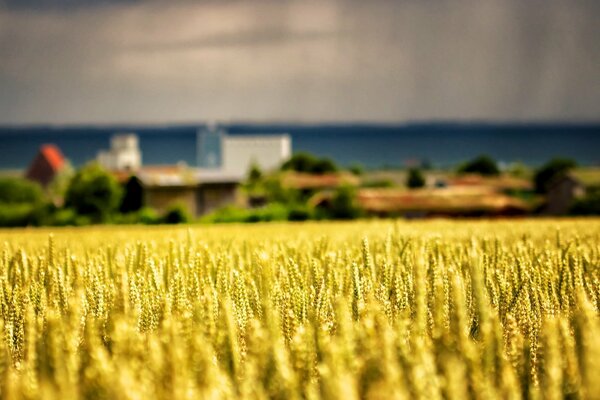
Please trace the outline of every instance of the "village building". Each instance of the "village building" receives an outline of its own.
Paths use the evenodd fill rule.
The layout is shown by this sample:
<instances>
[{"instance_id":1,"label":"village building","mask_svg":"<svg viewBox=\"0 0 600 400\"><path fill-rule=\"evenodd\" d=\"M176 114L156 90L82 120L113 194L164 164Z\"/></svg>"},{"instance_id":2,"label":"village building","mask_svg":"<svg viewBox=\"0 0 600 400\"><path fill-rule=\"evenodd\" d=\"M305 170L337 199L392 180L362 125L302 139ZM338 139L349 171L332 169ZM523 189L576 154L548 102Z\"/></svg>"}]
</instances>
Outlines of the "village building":
<instances>
[{"instance_id":1,"label":"village building","mask_svg":"<svg viewBox=\"0 0 600 400\"><path fill-rule=\"evenodd\" d=\"M240 178L232 175L220 172L202 170L183 166L169 166L165 167L156 167L142 168L137 175L142 187L143 199L145 205L161 213L165 212L168 208L174 205L182 205L192 215L196 217L209 213L219 208L236 202Z\"/></svg>"},{"instance_id":2,"label":"village building","mask_svg":"<svg viewBox=\"0 0 600 400\"><path fill-rule=\"evenodd\" d=\"M97 158L98 163L106 169L116 171L136 171L142 166L142 155L139 146L139 141L137 135L130 133L120 134L115 135L111 138L109 150L99 152Z\"/></svg>"},{"instance_id":3,"label":"village building","mask_svg":"<svg viewBox=\"0 0 600 400\"><path fill-rule=\"evenodd\" d=\"M277 168L291 156L291 140L288 134L260 135L230 135L222 129L215 126L211 126L198 132L197 139L197 167L191 167L181 163L175 165L149 166L142 165L142 156L137 135L133 134L117 134L111 138L109 150L98 153L97 161L105 168L111 171L123 185L132 198L123 212L131 211L130 207L136 208L142 204L162 214L174 205L181 205L194 217L202 216L224 206L238 202L238 190L240 183L244 180L248 170L253 163L266 170Z\"/></svg>"},{"instance_id":4,"label":"village building","mask_svg":"<svg viewBox=\"0 0 600 400\"><path fill-rule=\"evenodd\" d=\"M221 128L212 125L198 131L197 138L197 163L199 167L209 169L221 170L229 174L242 177L246 175L253 163L264 170L270 170L278 168L281 164L290 158L292 153L291 137L287 134L254 134L232 135Z\"/></svg>"},{"instance_id":5,"label":"village building","mask_svg":"<svg viewBox=\"0 0 600 400\"><path fill-rule=\"evenodd\" d=\"M585 196L586 191L586 187L581 181L571 174L558 176L555 180L551 182L546 195L546 202L542 213L549 215L567 215L576 200Z\"/></svg>"},{"instance_id":6,"label":"village building","mask_svg":"<svg viewBox=\"0 0 600 400\"><path fill-rule=\"evenodd\" d=\"M254 163L264 170L272 170L277 168L284 162L291 157L291 140L289 135L280 135L224 136L222 145L223 157L222 169L229 173L244 176Z\"/></svg>"},{"instance_id":7,"label":"village building","mask_svg":"<svg viewBox=\"0 0 600 400\"><path fill-rule=\"evenodd\" d=\"M66 166L66 161L60 149L55 144L45 144L40 147L39 151L26 171L25 177L30 180L38 183L45 188L52 182L57 175Z\"/></svg>"}]
</instances>

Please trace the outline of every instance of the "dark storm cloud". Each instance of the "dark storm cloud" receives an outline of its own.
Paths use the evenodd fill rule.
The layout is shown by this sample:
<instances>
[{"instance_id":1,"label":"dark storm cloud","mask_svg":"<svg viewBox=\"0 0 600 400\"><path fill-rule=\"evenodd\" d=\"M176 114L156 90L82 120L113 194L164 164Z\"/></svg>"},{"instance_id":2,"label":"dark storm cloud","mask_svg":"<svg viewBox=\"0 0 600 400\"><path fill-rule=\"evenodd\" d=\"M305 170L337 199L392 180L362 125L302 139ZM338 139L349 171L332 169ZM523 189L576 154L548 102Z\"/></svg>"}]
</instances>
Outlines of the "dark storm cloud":
<instances>
[{"instance_id":1,"label":"dark storm cloud","mask_svg":"<svg viewBox=\"0 0 600 400\"><path fill-rule=\"evenodd\" d=\"M599 25L600 1L554 0L359 1L263 0L251 1L31 1L22 6L11 0L0 15L0 122L129 122L190 121L204 119L243 119L321 121L330 120L405 121L419 119L564 120L575 121L600 119L600 92L597 69L600 64Z\"/></svg>"}]
</instances>

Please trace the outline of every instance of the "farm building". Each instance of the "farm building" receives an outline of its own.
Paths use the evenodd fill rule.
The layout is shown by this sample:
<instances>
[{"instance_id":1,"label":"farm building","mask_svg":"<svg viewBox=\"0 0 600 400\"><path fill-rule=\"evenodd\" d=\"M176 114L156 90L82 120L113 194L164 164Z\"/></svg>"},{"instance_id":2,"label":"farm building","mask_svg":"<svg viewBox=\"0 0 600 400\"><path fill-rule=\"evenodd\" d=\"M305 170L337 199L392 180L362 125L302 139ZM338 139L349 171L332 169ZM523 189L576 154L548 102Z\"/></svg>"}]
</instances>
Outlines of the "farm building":
<instances>
[{"instance_id":1,"label":"farm building","mask_svg":"<svg viewBox=\"0 0 600 400\"><path fill-rule=\"evenodd\" d=\"M39 151L28 168L25 175L26 178L32 181L38 182L43 187L47 187L61 170L65 167L66 161L60 149L55 144L45 144L40 147Z\"/></svg>"},{"instance_id":2,"label":"farm building","mask_svg":"<svg viewBox=\"0 0 600 400\"><path fill-rule=\"evenodd\" d=\"M287 134L273 134L231 135L222 129L212 126L198 132L197 163L199 167L220 170L240 177L245 176L253 163L257 164L261 169L268 170L277 168L291 156L291 137Z\"/></svg>"},{"instance_id":3,"label":"farm building","mask_svg":"<svg viewBox=\"0 0 600 400\"><path fill-rule=\"evenodd\" d=\"M549 215L564 215L569 212L574 201L585 196L586 188L584 184L577 178L571 174L570 174L560 176L552 182L546 195L546 203L543 209L543 213Z\"/></svg>"},{"instance_id":4,"label":"farm building","mask_svg":"<svg viewBox=\"0 0 600 400\"><path fill-rule=\"evenodd\" d=\"M137 135L130 133L125 134L119 134L115 135L111 138L109 151L99 151L97 158L98 163L108 170L115 170L134 171L140 168L142 164L142 155L139 146L139 141Z\"/></svg>"},{"instance_id":5,"label":"farm building","mask_svg":"<svg viewBox=\"0 0 600 400\"><path fill-rule=\"evenodd\" d=\"M117 178L127 187L129 191L133 191L141 196L140 203L161 213L165 212L170 206L181 205L192 215L196 217L206 214L216 209L237 202L237 191L240 181L239 177L226 174L220 171L214 171L189 168L183 165L173 166L150 166L139 169L134 175L116 173Z\"/></svg>"}]
</instances>

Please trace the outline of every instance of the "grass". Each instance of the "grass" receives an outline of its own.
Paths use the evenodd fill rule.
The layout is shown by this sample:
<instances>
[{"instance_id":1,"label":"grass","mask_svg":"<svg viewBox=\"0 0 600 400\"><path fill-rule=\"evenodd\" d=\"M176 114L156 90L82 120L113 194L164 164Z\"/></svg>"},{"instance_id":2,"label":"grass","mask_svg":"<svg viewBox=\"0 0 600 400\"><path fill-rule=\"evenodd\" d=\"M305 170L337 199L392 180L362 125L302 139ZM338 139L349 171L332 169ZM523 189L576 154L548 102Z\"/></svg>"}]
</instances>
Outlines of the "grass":
<instances>
[{"instance_id":1,"label":"grass","mask_svg":"<svg viewBox=\"0 0 600 400\"><path fill-rule=\"evenodd\" d=\"M0 230L0 378L0 398L79 399L277 398L286 399L317 398L450 398L599 398L600 338L600 219L576 220L466 221L302 223L184 227L104 227Z\"/></svg>"}]
</instances>

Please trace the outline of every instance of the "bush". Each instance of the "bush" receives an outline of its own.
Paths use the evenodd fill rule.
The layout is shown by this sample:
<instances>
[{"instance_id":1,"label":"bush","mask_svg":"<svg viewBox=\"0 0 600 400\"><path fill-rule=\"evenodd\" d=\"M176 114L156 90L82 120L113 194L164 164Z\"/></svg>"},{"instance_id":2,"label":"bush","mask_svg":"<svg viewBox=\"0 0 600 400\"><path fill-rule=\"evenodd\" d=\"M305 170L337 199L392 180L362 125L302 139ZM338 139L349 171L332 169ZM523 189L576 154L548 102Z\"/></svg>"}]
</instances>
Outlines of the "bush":
<instances>
[{"instance_id":1,"label":"bush","mask_svg":"<svg viewBox=\"0 0 600 400\"><path fill-rule=\"evenodd\" d=\"M190 222L191 218L187 210L184 206L180 205L173 205L166 211L162 218L162 222L166 224L177 224Z\"/></svg>"},{"instance_id":2,"label":"bush","mask_svg":"<svg viewBox=\"0 0 600 400\"><path fill-rule=\"evenodd\" d=\"M395 184L392 180L388 179L377 179L373 180L367 181L361 184L362 187L367 188L388 188L393 187L396 185Z\"/></svg>"},{"instance_id":3,"label":"bush","mask_svg":"<svg viewBox=\"0 0 600 400\"><path fill-rule=\"evenodd\" d=\"M500 172L495 160L490 157L486 155L482 155L468 162L459 168L458 173L474 173L486 176L490 176L499 175Z\"/></svg>"},{"instance_id":4,"label":"bush","mask_svg":"<svg viewBox=\"0 0 600 400\"><path fill-rule=\"evenodd\" d=\"M338 169L334 162L331 160L327 158L321 158L316 161L309 172L316 174L322 174L336 172Z\"/></svg>"},{"instance_id":5,"label":"bush","mask_svg":"<svg viewBox=\"0 0 600 400\"><path fill-rule=\"evenodd\" d=\"M364 166L361 164L358 163L354 164L349 167L349 171L354 175L356 176L360 176L364 174Z\"/></svg>"},{"instance_id":6,"label":"bush","mask_svg":"<svg viewBox=\"0 0 600 400\"><path fill-rule=\"evenodd\" d=\"M146 207L145 207L141 209L136 213L139 223L149 225L151 225L160 223L160 218L159 216L154 209Z\"/></svg>"},{"instance_id":7,"label":"bush","mask_svg":"<svg viewBox=\"0 0 600 400\"><path fill-rule=\"evenodd\" d=\"M281 167L282 170L292 170L298 172L320 174L335 172L339 169L334 162L327 158L318 158L309 153L301 152L295 154L287 161Z\"/></svg>"},{"instance_id":8,"label":"bush","mask_svg":"<svg viewBox=\"0 0 600 400\"><path fill-rule=\"evenodd\" d=\"M584 197L575 201L570 211L571 214L576 215L600 215L600 189L596 188L598 189L593 190Z\"/></svg>"},{"instance_id":9,"label":"bush","mask_svg":"<svg viewBox=\"0 0 600 400\"><path fill-rule=\"evenodd\" d=\"M21 227L31 225L34 223L34 214L36 206L30 203L0 203L0 226L7 227Z\"/></svg>"},{"instance_id":10,"label":"bush","mask_svg":"<svg viewBox=\"0 0 600 400\"><path fill-rule=\"evenodd\" d=\"M422 173L420 169L416 168L410 168L408 172L406 186L410 188L420 188L425 186L425 178Z\"/></svg>"},{"instance_id":11,"label":"bush","mask_svg":"<svg viewBox=\"0 0 600 400\"><path fill-rule=\"evenodd\" d=\"M42 189L39 184L33 182L22 178L0 178L0 203L10 204L19 203L41 203L44 199L44 195Z\"/></svg>"},{"instance_id":12,"label":"bush","mask_svg":"<svg viewBox=\"0 0 600 400\"><path fill-rule=\"evenodd\" d=\"M84 226L89 225L92 223L91 219L87 216L79 215L74 209L70 208L63 208L57 210L53 213L49 224L55 226Z\"/></svg>"},{"instance_id":13,"label":"bush","mask_svg":"<svg viewBox=\"0 0 600 400\"><path fill-rule=\"evenodd\" d=\"M104 222L108 221L110 217L119 207L121 198L121 189L115 178L96 163L92 163L85 166L77 172L71 181L67 190L65 201L65 205L74 209L78 214L87 216L94 222Z\"/></svg>"},{"instance_id":14,"label":"bush","mask_svg":"<svg viewBox=\"0 0 600 400\"><path fill-rule=\"evenodd\" d=\"M202 217L201 221L211 223L228 223L243 222L247 219L250 212L248 209L242 208L235 206L226 206L216 210L210 214Z\"/></svg>"},{"instance_id":15,"label":"bush","mask_svg":"<svg viewBox=\"0 0 600 400\"><path fill-rule=\"evenodd\" d=\"M352 219L360 217L362 211L357 203L356 196L356 191L354 187L348 185L344 185L337 188L331 200L330 216L334 219Z\"/></svg>"},{"instance_id":16,"label":"bush","mask_svg":"<svg viewBox=\"0 0 600 400\"><path fill-rule=\"evenodd\" d=\"M288 216L288 221L305 221L313 218L313 214L311 209L305 205L295 205L290 208Z\"/></svg>"}]
</instances>

